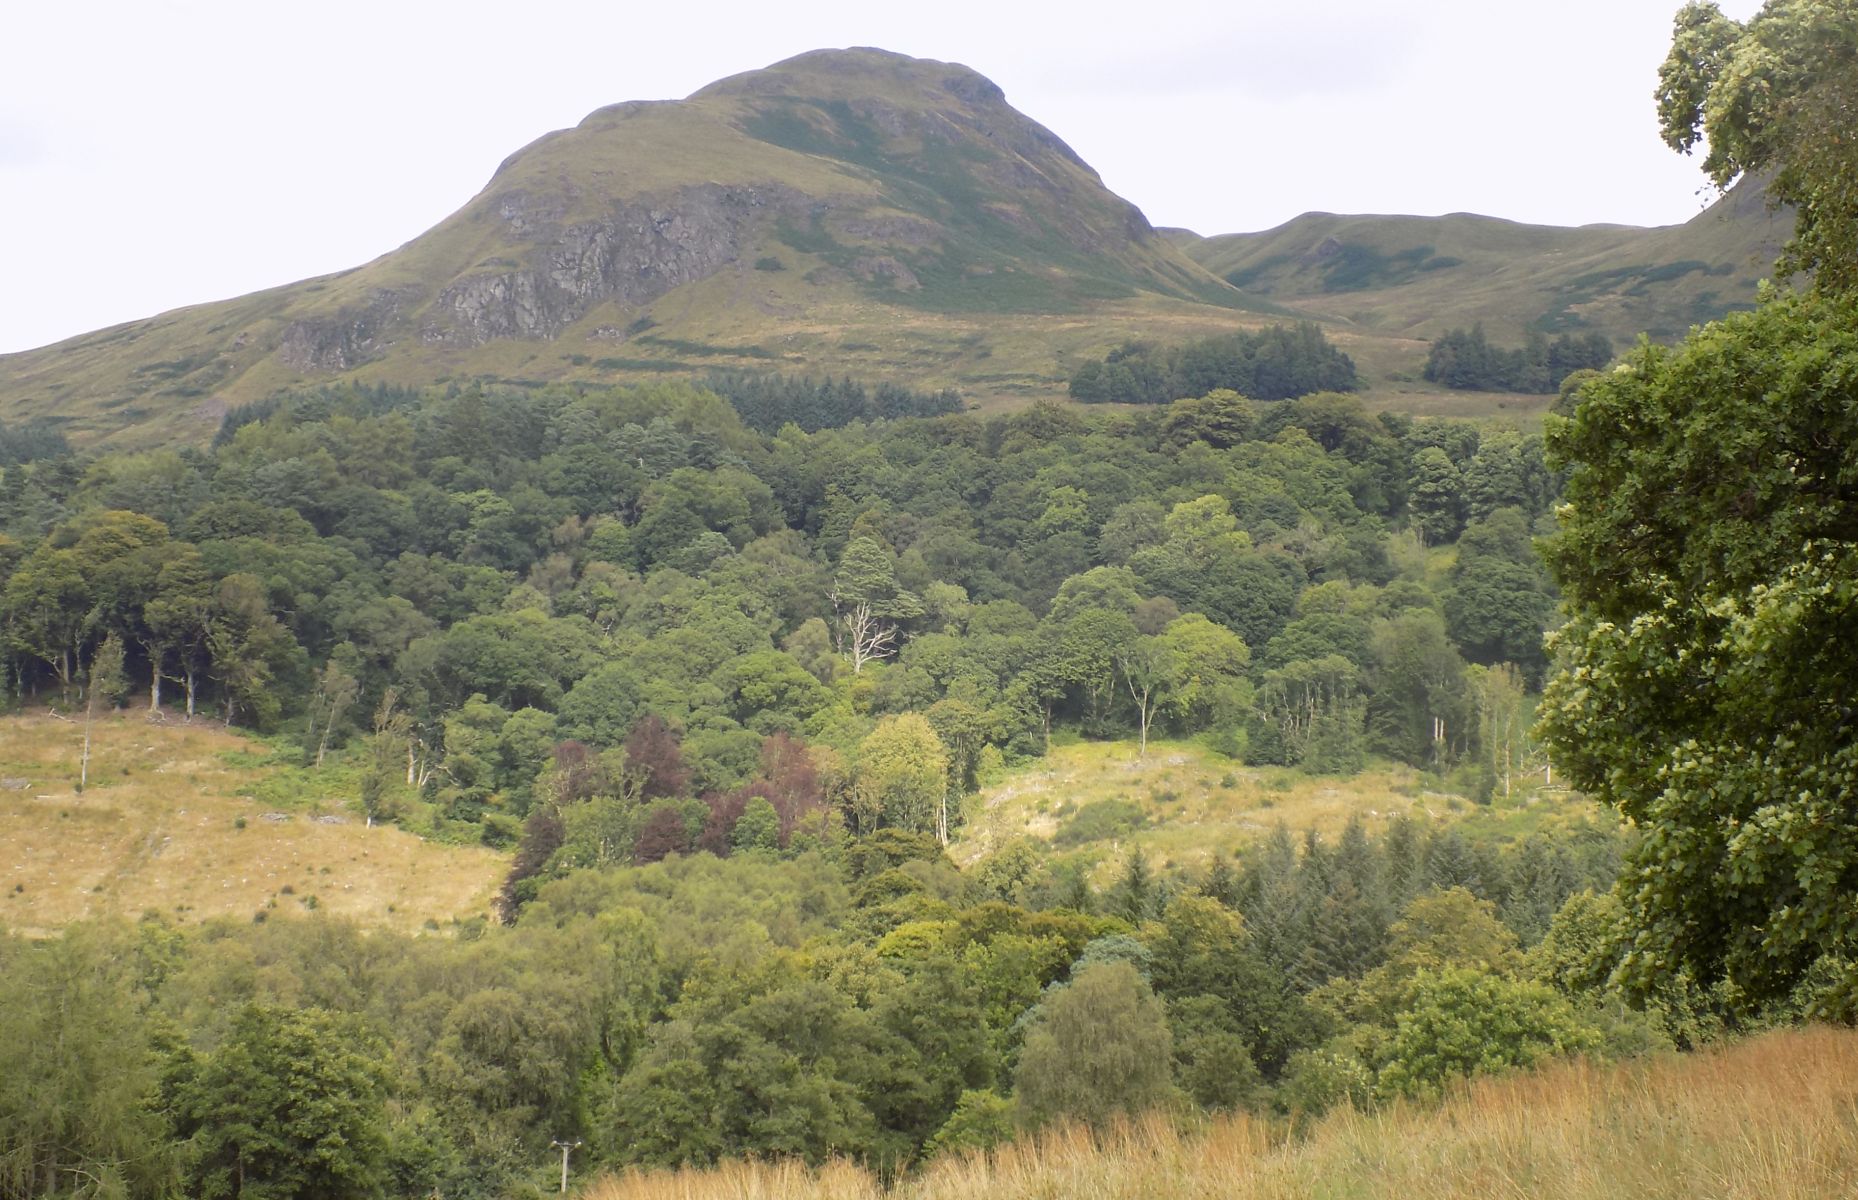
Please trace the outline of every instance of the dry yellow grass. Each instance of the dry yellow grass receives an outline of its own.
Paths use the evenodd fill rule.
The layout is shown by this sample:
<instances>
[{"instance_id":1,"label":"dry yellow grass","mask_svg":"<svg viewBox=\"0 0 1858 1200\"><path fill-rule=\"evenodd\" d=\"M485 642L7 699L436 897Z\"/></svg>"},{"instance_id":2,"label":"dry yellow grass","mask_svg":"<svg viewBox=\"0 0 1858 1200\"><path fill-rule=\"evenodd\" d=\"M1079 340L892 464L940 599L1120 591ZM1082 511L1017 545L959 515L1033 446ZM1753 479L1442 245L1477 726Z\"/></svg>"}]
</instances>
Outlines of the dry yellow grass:
<instances>
[{"instance_id":1,"label":"dry yellow grass","mask_svg":"<svg viewBox=\"0 0 1858 1200\"><path fill-rule=\"evenodd\" d=\"M217 916L294 915L315 907L369 925L411 930L486 912L507 863L490 849L439 846L393 827L371 828L336 795L280 813L250 797L265 770L239 760L261 758L265 748L211 721L150 723L138 711L96 721L88 791L75 792L82 726L38 712L0 721L0 928L40 937L76 920L105 915L135 916L152 909L184 922Z\"/></svg>"},{"instance_id":2,"label":"dry yellow grass","mask_svg":"<svg viewBox=\"0 0 1858 1200\"><path fill-rule=\"evenodd\" d=\"M804 1197L810 1200L866 1200L884 1195L874 1178L862 1168L844 1163L829 1163L815 1170L793 1160L762 1162L737 1160L709 1169L685 1169L673 1171L633 1171L600 1180L579 1194L591 1200L769 1200Z\"/></svg>"},{"instance_id":3,"label":"dry yellow grass","mask_svg":"<svg viewBox=\"0 0 1858 1200\"><path fill-rule=\"evenodd\" d=\"M1113 854L1133 843L1163 864L1197 865L1255 842L1282 824L1297 833L1313 827L1326 836L1338 834L1352 816L1360 816L1372 832L1397 815L1442 817L1463 800L1422 790L1418 773L1398 764L1377 767L1350 778L1311 776L1285 769L1247 767L1223 758L1194 743L1151 741L1147 755L1138 758L1134 742L1084 742L1055 747L1042 759L983 790L969 802L966 821L949 853L965 866L1019 837L1052 839L1072 810L1095 801L1122 799L1140 806L1150 822L1114 845L1095 844Z\"/></svg>"},{"instance_id":4,"label":"dry yellow grass","mask_svg":"<svg viewBox=\"0 0 1858 1200\"><path fill-rule=\"evenodd\" d=\"M889 1190L855 1167L837 1163L815 1172L786 1163L736 1163L710 1171L634 1173L599 1180L581 1192L588 1200L781 1200L827 1196L836 1200L1153 1200L1164 1196L1202 1200L1378 1200L1834 1200L1858 1196L1858 1031L1812 1028L1779 1032L1702 1054L1608 1067L1571 1063L1462 1088L1441 1106L1402 1108L1372 1116L1341 1111L1298 1138L1247 1116L1220 1119L1195 1132L1156 1117L1094 1136L1078 1129L1060 1130L986 1154L946 1159Z\"/></svg>"}]
</instances>

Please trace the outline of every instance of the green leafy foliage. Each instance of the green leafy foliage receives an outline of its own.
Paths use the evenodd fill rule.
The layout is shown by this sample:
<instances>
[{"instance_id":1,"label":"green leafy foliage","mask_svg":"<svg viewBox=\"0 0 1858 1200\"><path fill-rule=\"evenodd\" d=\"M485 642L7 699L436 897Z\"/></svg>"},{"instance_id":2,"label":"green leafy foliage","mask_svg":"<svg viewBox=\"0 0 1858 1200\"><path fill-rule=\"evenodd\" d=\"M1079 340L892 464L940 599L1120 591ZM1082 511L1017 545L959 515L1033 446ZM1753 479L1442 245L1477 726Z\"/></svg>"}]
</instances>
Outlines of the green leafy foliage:
<instances>
[{"instance_id":1,"label":"green leafy foliage","mask_svg":"<svg viewBox=\"0 0 1858 1200\"><path fill-rule=\"evenodd\" d=\"M512 849L495 928L461 924L456 938L361 937L321 913L182 934L149 923L165 964L108 991L124 1018L96 1026L129 1083L96 1092L108 1129L73 1118L19 1152L26 1179L136 1151L128 1192L223 1189L243 1162L252 1188L506 1196L542 1179L552 1138L581 1138L589 1164L708 1162L730 1155L853 1156L888 1170L1004 1135L1004 1111L1098 1118L1155 1104L1258 1108L1278 1102L1288 1062L1331 1033L1313 989L1363 977L1383 960L1391 914L1432 882L1470 885L1537 938L1565 891L1606 884L1605 865L1571 851L1536 863L1430 830L1385 853L1359 830L1333 848L1316 839L1202 882L1138 851L1092 885L1090 845L1128 823L1114 807L1070 813L1076 856L1027 838L962 871L942 852L981 783L1039 755L1052 738L1198 737L1222 751L1344 773L1379 751L1446 768L1483 751L1441 591L1405 536L1415 459L1433 450L1456 470L1469 539L1513 558L1506 505L1534 520L1554 495L1526 440L1459 426L1381 420L1338 395L1254 406L1227 393L1132 417L1046 405L983 420L959 414L756 434L715 394L671 383L648 389L309 391L235 417L210 452L35 460L0 475L0 636L8 689L76 693L102 646L120 646L131 700L216 711L279 731L260 801L342 803L433 837ZM1104 1013L1137 1035L1098 1071L1121 1089L1099 1099L1065 1072L1086 1062L1045 1040L1106 1046ZM340 1080L358 1059L381 1069L343 1086L347 1109L316 1080L258 1068L299 1042L308 1067ZM1291 684L1341 681L1289 737L1265 734L1308 697ZM265 1140L293 1120L336 1131L334 1142ZM1055 1088L1029 1109L1013 1085L1023 1068ZM275 1117L264 1128L231 1120L232 1104ZM1147 982L1094 994L1125 968ZM25 1089L17 1104L74 1105ZM6 943L7 964L47 963Z\"/></svg>"},{"instance_id":2,"label":"green leafy foliage","mask_svg":"<svg viewBox=\"0 0 1858 1200\"><path fill-rule=\"evenodd\" d=\"M14 995L0 1043L0 1165L7 1194L33 1195L48 1171L92 1173L114 1195L504 1195L553 1182L555 1139L581 1140L575 1170L716 1161L733 1156L849 1157L895 1173L936 1154L995 1145L1025 1125L1070 1119L1098 1124L1156 1109L1267 1109L1344 1095L1364 1071L1368 1097L1409 1089L1588 1043L1569 1029L1603 1028L1597 1053L1629 1053L1657 1043L1622 1018L1608 1024L1562 990L1589 958L1570 932L1590 925L1578 901L1559 917L1526 987L1508 902L1532 878L1529 849L1464 838L1457 829L1398 826L1380 840L1354 825L1337 840L1283 838L1232 869L1188 877L1133 856L1113 886L1067 883L1030 846L959 871L931 835L887 827L859 839L797 823L783 846L780 817L799 771L791 742L764 755L763 782L735 819L736 854L675 853L641 866L630 841L593 868L512 875L508 924L445 938L360 930L319 913L252 924L83 928L45 944L0 936L0 958ZM598 765L561 750L546 769L522 854L529 868L571 847L600 801L574 800ZM1454 969L1475 976L1471 1002L1446 988L1427 1012L1475 1002L1496 1013L1489 1026L1398 1021ZM1605 886L1607 832L1589 828L1551 839L1572 864L1567 888ZM648 791L674 748L656 732L634 740L635 760L612 767ZM656 797L632 814L665 814L685 836L709 835L714 811L695 801ZM1427 890L1436 863L1455 857L1477 862L1479 894Z\"/></svg>"},{"instance_id":3,"label":"green leafy foliage","mask_svg":"<svg viewBox=\"0 0 1858 1200\"><path fill-rule=\"evenodd\" d=\"M1676 16L1671 50L1660 71L1656 96L1660 125L1667 144L1685 153L1707 142L1704 170L1717 187L1726 188L1744 176L1772 171L1767 190L1775 203L1793 206L1796 229L1779 266L1784 273L1807 272L1827 291L1849 292L1858 281L1858 161L1847 133L1858 91L1858 8L1848 0L1771 0L1747 23L1728 18L1715 3L1688 3Z\"/></svg>"},{"instance_id":4,"label":"green leafy foliage","mask_svg":"<svg viewBox=\"0 0 1858 1200\"><path fill-rule=\"evenodd\" d=\"M62 1194L153 1196L165 1193L173 1186L176 1156L156 1095L159 1082L157 1057L149 1037L146 995L140 991L135 940L122 928L75 929L42 944L0 937L0 967L7 981L6 1018L0 1026L0 1194L10 1197Z\"/></svg>"},{"instance_id":5,"label":"green leafy foliage","mask_svg":"<svg viewBox=\"0 0 1858 1200\"><path fill-rule=\"evenodd\" d=\"M378 1192L386 1149L383 1131L385 1084L378 1051L349 1019L314 1009L282 1011L252 1004L234 1018L225 1041L201 1061L186 1060L176 1067L175 1104L180 1131L189 1136L187 1171L190 1193L206 1197L301 1200L311 1197L363 1197Z\"/></svg>"},{"instance_id":6,"label":"green leafy foliage","mask_svg":"<svg viewBox=\"0 0 1858 1200\"><path fill-rule=\"evenodd\" d=\"M1858 511L1848 498L1858 343L1849 302L1789 296L1700 331L1678 350L1642 347L1625 370L1588 383L1573 419L1551 432L1551 448L1570 464L1569 503L1550 557L1572 612L1560 642L1564 663L1543 701L1543 725L1571 779L1617 806L1645 830L1622 885L1631 948L1621 967L1644 988L1687 971L1706 984L1725 977L1753 1001L1789 992L1820 955L1849 955L1858 934L1851 907L1858 848L1840 816L1858 789L1858 745L1845 712L1854 681L1843 647L1851 644Z\"/></svg>"},{"instance_id":7,"label":"green leafy foliage","mask_svg":"<svg viewBox=\"0 0 1858 1200\"><path fill-rule=\"evenodd\" d=\"M1147 818L1141 807L1128 800L1108 799L1088 802L1066 817L1053 839L1055 846L1066 847L1115 838L1142 826Z\"/></svg>"},{"instance_id":8,"label":"green leafy foliage","mask_svg":"<svg viewBox=\"0 0 1858 1200\"><path fill-rule=\"evenodd\" d=\"M1378 1088L1390 1095L1434 1095L1449 1078L1529 1066L1546 1056L1593 1050L1601 1044L1600 1029L1581 1018L1567 1000L1544 985L1449 966L1436 974L1423 971L1413 979L1409 1009L1401 1013L1385 1050L1386 1060L1379 1071Z\"/></svg>"},{"instance_id":9,"label":"green leafy foliage","mask_svg":"<svg viewBox=\"0 0 1858 1200\"><path fill-rule=\"evenodd\" d=\"M984 757L1007 764L1039 750L1057 726L1095 736L1198 735L1224 752L1348 773L1378 749L1433 767L1471 755L1476 734L1445 711L1460 740L1380 737L1376 723L1412 662L1378 670L1368 650L1381 626L1452 599L1428 589L1418 563L1395 566L1393 526L1433 523L1433 493L1408 481L1437 458L1451 478L1435 542L1512 505L1532 519L1554 495L1531 439L1370 418L1347 396L1311 396L1255 413L1236 393L1213 391L1150 419L1090 418L1049 405L983 422L953 416L757 436L714 394L669 382L652 388L531 392L335 388L295 394L235 415L211 454L40 461L9 469L0 520L15 532L0 565L7 689L77 691L94 650L113 635L123 645L125 673L151 707L213 705L236 721L287 732L338 779L366 741L375 766L358 777L361 809L447 837L510 844L534 805L552 801L541 781L554 741L582 742L598 764L646 717L664 722L690 761L682 800L703 800L713 814L684 839L660 816L659 842L727 851L765 740L778 735L838 756L808 805L849 821L860 744L885 717L926 715L949 755L951 825ZM1514 581L1471 576L1465 555L1464 614L1451 628L1473 659L1531 661L1539 588L1515 605L1482 602ZM1355 687L1315 723L1317 755L1275 733L1269 672L1304 672L1334 652L1355 665ZM603 795L603 818L577 817L573 862L603 861L636 839L644 817L626 810L622 770L599 770L570 806ZM1299 612L1304 595L1332 585L1356 589L1346 611ZM391 690L392 717L370 736L365 726ZM38 497L76 510L47 522ZM102 506L133 501L162 515Z\"/></svg>"},{"instance_id":10,"label":"green leafy foliage","mask_svg":"<svg viewBox=\"0 0 1858 1200\"><path fill-rule=\"evenodd\" d=\"M1070 985L1045 999L1029 1030L1014 1080L1021 1121L1037 1126L1063 1117L1101 1125L1117 1114L1139 1113L1168 1103L1172 1095L1170 1037L1164 1009L1132 966L1115 961L1081 970Z\"/></svg>"}]
</instances>

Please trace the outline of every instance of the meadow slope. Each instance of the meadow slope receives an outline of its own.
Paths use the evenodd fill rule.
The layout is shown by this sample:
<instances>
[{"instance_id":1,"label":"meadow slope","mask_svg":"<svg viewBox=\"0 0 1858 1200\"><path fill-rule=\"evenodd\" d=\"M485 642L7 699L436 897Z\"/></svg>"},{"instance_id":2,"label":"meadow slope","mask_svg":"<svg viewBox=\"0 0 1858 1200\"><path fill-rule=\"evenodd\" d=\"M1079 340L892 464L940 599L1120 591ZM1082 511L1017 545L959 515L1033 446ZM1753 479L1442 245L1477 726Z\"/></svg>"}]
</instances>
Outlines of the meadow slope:
<instances>
[{"instance_id":1,"label":"meadow slope","mask_svg":"<svg viewBox=\"0 0 1858 1200\"><path fill-rule=\"evenodd\" d=\"M1536 776L1520 779L1513 795L1484 808L1445 790L1406 764L1384 760L1351 777L1313 775L1289 768L1244 766L1191 741L1152 740L1144 756L1130 740L1057 744L1043 757L1012 770L964 801L964 821L949 846L950 857L965 868L1021 837L1045 849L1074 854L1091 865L1093 882L1106 887L1133 847L1163 870L1203 871L1215 857L1230 857L1284 827L1299 836L1310 829L1331 840L1354 818L1377 837L1395 817L1430 822L1471 822L1500 836L1518 836L1552 824L1599 817L1599 807L1562 789L1535 789Z\"/></svg>"},{"instance_id":2,"label":"meadow slope","mask_svg":"<svg viewBox=\"0 0 1858 1200\"><path fill-rule=\"evenodd\" d=\"M319 910L372 926L413 931L487 913L506 866L505 857L485 848L442 846L395 827L367 827L338 777L285 767L271 748L211 721L149 723L138 710L96 720L87 790L76 792L83 723L39 712L0 719L0 928L41 937L80 919L111 915L134 917L152 909L185 924L213 917L284 916Z\"/></svg>"}]
</instances>

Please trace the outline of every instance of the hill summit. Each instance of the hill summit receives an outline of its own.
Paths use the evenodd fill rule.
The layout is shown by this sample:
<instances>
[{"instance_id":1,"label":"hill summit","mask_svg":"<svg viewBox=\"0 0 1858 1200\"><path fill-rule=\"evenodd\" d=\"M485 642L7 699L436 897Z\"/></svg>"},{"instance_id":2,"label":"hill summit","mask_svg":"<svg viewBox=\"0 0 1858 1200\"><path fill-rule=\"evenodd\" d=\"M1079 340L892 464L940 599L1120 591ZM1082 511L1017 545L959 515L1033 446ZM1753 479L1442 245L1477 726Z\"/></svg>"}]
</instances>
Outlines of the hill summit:
<instances>
[{"instance_id":1,"label":"hill summit","mask_svg":"<svg viewBox=\"0 0 1858 1200\"><path fill-rule=\"evenodd\" d=\"M959 382L949 363L989 357L966 317L1005 314L1056 316L1135 297L1236 307L1241 294L1178 251L1057 136L1011 107L998 86L967 67L862 48L816 51L712 84L681 101L616 103L515 152L465 207L402 248L347 272L116 327L0 360L0 418L59 418L74 436L140 441L205 433L223 410L281 387L343 376L401 382L480 377L536 381L722 365L851 370L861 352L918 382ZM1038 364L1021 385L1047 387L1064 376L1062 363Z\"/></svg>"}]
</instances>

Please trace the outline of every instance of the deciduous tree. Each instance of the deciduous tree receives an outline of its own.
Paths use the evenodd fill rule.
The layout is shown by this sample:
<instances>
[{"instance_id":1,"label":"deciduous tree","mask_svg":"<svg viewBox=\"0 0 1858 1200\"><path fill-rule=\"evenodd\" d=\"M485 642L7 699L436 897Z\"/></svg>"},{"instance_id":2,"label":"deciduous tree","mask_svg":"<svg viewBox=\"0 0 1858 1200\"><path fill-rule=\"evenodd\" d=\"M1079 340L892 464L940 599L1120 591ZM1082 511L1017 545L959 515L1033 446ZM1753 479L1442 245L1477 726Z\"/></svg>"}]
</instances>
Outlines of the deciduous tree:
<instances>
[{"instance_id":1,"label":"deciduous tree","mask_svg":"<svg viewBox=\"0 0 1858 1200\"><path fill-rule=\"evenodd\" d=\"M894 556L872 537L856 537L847 545L829 594L838 622L842 650L852 663L854 675L860 673L867 662L894 654L899 633L898 622L921 614L921 600L898 583Z\"/></svg>"},{"instance_id":2,"label":"deciduous tree","mask_svg":"<svg viewBox=\"0 0 1858 1200\"><path fill-rule=\"evenodd\" d=\"M1033 1127L1066 1118L1101 1126L1117 1115L1136 1115L1168 1104L1174 1095L1171 1077L1172 1039L1164 1008L1131 964L1111 961L1082 969L1069 985L1047 998L1026 1037L1014 1079L1021 1122Z\"/></svg>"},{"instance_id":3,"label":"deciduous tree","mask_svg":"<svg viewBox=\"0 0 1858 1200\"><path fill-rule=\"evenodd\" d=\"M1703 143L1709 148L1702 167L1720 189L1747 175L1770 171L1769 196L1795 209L1796 229L1780 265L1782 272L1810 271L1820 288L1844 292L1858 287L1858 147L1849 134L1858 115L1858 5L1851 0L1770 0L1751 20L1742 23L1725 16L1715 3L1688 3L1676 17L1672 48L1660 72L1656 97L1662 133L1671 148L1686 152Z\"/></svg>"},{"instance_id":4,"label":"deciduous tree","mask_svg":"<svg viewBox=\"0 0 1858 1200\"><path fill-rule=\"evenodd\" d=\"M193 1069L178 1093L176 1106L183 1132L189 1137L189 1190L198 1196L231 1200L316 1200L374 1196L383 1182L386 1080L383 1050L350 1018L316 1009L282 1010L253 1005L239 1012L225 1041Z\"/></svg>"},{"instance_id":5,"label":"deciduous tree","mask_svg":"<svg viewBox=\"0 0 1858 1200\"><path fill-rule=\"evenodd\" d=\"M1558 641L1564 664L1545 695L1543 730L1573 784L1613 804L1642 830L1620 885L1631 936L1622 971L1644 989L1687 969L1706 985L1727 977L1751 1003L1787 993L1820 957L1847 963L1858 957L1858 841L1849 818L1858 787L1858 551L1858 499L1852 489L1858 441L1858 304L1821 295L1780 298L1697 331L1676 350L1643 344L1626 366L1588 383L1572 421L1553 424L1550 449L1572 468L1551 561L1569 602L1570 622Z\"/></svg>"}]
</instances>

